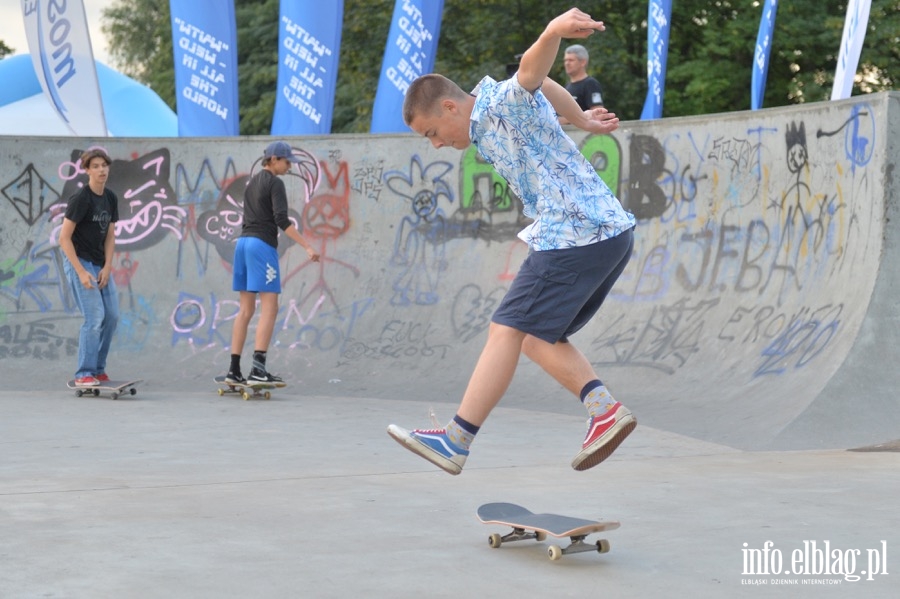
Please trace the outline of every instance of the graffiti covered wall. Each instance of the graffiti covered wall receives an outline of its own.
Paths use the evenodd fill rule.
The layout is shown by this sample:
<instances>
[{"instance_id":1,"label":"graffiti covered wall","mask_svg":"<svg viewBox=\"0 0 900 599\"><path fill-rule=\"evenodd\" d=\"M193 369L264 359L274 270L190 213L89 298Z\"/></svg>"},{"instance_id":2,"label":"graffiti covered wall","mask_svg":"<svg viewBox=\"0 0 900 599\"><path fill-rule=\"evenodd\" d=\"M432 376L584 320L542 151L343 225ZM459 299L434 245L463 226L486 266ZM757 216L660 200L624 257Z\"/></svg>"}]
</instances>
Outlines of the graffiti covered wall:
<instances>
[{"instance_id":1,"label":"graffiti covered wall","mask_svg":"<svg viewBox=\"0 0 900 599\"><path fill-rule=\"evenodd\" d=\"M853 347L878 275L885 236L886 179L898 156L887 155L888 120L897 118L897 94L879 94L846 101L793 108L625 124L611 136L591 136L572 131L583 152L639 221L633 258L602 313L573 340L596 365L604 381L648 423L695 436L747 447L762 446L816 398ZM401 398L429 392L436 401L456 402L483 344L490 317L527 251L515 235L525 224L517 198L475 151L434 150L427 141L411 135L305 137L288 139L303 160L286 179L293 220L323 256L316 264L284 238L279 246L284 291L269 360L271 370L286 375L301 393ZM40 371L39 384L55 390L72 371L81 319L65 281L57 237L66 200L87 179L76 163L81 152L97 143L114 158L108 184L120 197L114 272L122 315L110 368L151 379L158 387L204 387L208 378L225 371L237 298L230 286L233 245L242 221L242 190L269 139L58 139L0 137L0 358L4 371L21 377ZM507 405L574 401L524 359ZM703 415L693 420L675 416L686 410Z\"/></svg>"}]
</instances>

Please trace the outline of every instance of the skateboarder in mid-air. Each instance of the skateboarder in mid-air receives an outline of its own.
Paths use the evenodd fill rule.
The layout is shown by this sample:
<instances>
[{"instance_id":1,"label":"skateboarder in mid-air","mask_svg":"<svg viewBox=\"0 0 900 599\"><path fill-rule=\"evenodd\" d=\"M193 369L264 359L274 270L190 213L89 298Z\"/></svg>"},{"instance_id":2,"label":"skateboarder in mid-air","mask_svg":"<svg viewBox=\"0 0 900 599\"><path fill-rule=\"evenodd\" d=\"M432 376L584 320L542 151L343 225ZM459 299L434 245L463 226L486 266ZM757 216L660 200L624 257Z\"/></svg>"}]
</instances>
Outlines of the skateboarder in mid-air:
<instances>
[{"instance_id":1,"label":"skateboarder in mid-air","mask_svg":"<svg viewBox=\"0 0 900 599\"><path fill-rule=\"evenodd\" d=\"M583 112L565 89L547 77L563 38L584 38L605 27L575 7L551 21L534 44L523 55L516 75L499 83L486 76L470 95L440 74L424 75L413 82L405 95L403 118L411 129L429 139L436 148L451 147L460 150L474 143L480 155L495 167L521 199L525 215L535 220L518 235L531 249L491 321L488 338L454 419L443 429L409 431L391 424L388 433L404 446L452 474L460 474L476 433L507 390L522 351L583 402L589 414L587 435L571 466L582 471L605 460L637 425L630 411L613 399L584 355L569 342L569 337L583 327L598 310L632 255L634 221L558 123L558 114L580 128L596 133L610 133L619 121L603 108Z\"/></svg>"},{"instance_id":2,"label":"skateboarder in mid-air","mask_svg":"<svg viewBox=\"0 0 900 599\"><path fill-rule=\"evenodd\" d=\"M288 205L285 184L279 177L290 172L291 164L299 162L286 142L276 141L269 144L264 151L261 171L250 178L244 196L244 208L242 232L236 243L233 266L233 290L240 293L239 310L233 324L230 368L224 379L226 383L241 384L248 383L281 383L282 379L268 372L266 366L267 351L271 339L278 310L278 302L281 291L279 260L277 250L279 229L305 249L310 260L318 262L320 256L299 232L288 216ZM257 293L259 297L261 310L259 322L256 329L252 368L247 379L243 377L240 364L242 349L246 339L249 323L255 312Z\"/></svg>"},{"instance_id":3,"label":"skateboarder in mid-air","mask_svg":"<svg viewBox=\"0 0 900 599\"><path fill-rule=\"evenodd\" d=\"M115 223L118 219L118 200L116 194L106 188L111 159L102 149L91 149L81 155L80 166L88 174L88 183L69 198L59 237L59 245L65 256L64 271L75 302L85 318L79 333L78 361L73 384L78 387L95 387L110 380L106 372L106 363L113 335L117 326L119 314L117 293L111 270L115 246Z\"/></svg>"}]
</instances>

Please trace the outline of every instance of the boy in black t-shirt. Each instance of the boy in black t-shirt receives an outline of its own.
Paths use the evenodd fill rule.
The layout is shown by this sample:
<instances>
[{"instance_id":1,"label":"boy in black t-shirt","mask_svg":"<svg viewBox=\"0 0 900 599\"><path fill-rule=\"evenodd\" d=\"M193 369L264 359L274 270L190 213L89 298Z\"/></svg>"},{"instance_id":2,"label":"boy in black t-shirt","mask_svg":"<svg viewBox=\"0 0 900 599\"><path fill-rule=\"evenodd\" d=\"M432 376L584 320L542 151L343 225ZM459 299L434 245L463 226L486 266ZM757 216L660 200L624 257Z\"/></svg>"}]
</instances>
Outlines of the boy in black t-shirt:
<instances>
[{"instance_id":1,"label":"boy in black t-shirt","mask_svg":"<svg viewBox=\"0 0 900 599\"><path fill-rule=\"evenodd\" d=\"M118 200L116 195L106 187L111 159L102 149L92 149L83 154L80 161L81 167L88 175L88 183L69 198L59 237L59 245L65 256L64 270L74 298L85 319L79 334L78 363L75 374L75 385L83 387L96 386L109 380L106 370L106 363L111 341L119 319L117 292L111 274L112 259L115 246L115 223L118 219Z\"/></svg>"}]
</instances>

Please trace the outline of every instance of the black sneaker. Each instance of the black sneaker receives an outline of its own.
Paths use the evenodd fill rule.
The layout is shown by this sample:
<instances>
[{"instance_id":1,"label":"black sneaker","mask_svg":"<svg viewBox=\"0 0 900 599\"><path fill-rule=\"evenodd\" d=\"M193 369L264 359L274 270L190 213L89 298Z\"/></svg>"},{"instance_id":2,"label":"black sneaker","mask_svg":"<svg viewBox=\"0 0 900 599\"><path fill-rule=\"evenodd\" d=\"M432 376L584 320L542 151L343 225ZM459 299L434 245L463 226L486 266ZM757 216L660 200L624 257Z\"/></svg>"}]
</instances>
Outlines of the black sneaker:
<instances>
[{"instance_id":1,"label":"black sneaker","mask_svg":"<svg viewBox=\"0 0 900 599\"><path fill-rule=\"evenodd\" d=\"M272 383L274 384L279 383L283 383L283 379L277 376L271 374L265 371L261 371L254 369L248 377L248 382Z\"/></svg>"},{"instance_id":2,"label":"black sneaker","mask_svg":"<svg viewBox=\"0 0 900 599\"><path fill-rule=\"evenodd\" d=\"M246 379L239 373L229 372L225 378L225 383L230 384L246 384Z\"/></svg>"}]
</instances>

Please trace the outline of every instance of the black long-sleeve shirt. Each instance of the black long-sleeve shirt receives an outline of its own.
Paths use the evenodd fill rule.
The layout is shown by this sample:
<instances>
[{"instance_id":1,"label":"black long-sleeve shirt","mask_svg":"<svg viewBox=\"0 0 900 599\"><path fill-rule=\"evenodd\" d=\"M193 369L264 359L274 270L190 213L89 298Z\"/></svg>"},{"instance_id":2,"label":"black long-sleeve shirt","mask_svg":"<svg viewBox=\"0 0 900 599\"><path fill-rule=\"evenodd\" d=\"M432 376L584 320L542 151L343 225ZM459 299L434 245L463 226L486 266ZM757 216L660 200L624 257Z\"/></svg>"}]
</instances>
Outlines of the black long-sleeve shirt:
<instances>
[{"instance_id":1,"label":"black long-sleeve shirt","mask_svg":"<svg viewBox=\"0 0 900 599\"><path fill-rule=\"evenodd\" d=\"M288 217L288 204L284 182L277 176L267 170L263 169L249 180L244 196L244 211L242 231L241 237L256 237L277 248L278 240L278 229L286 230L292 223Z\"/></svg>"}]
</instances>

